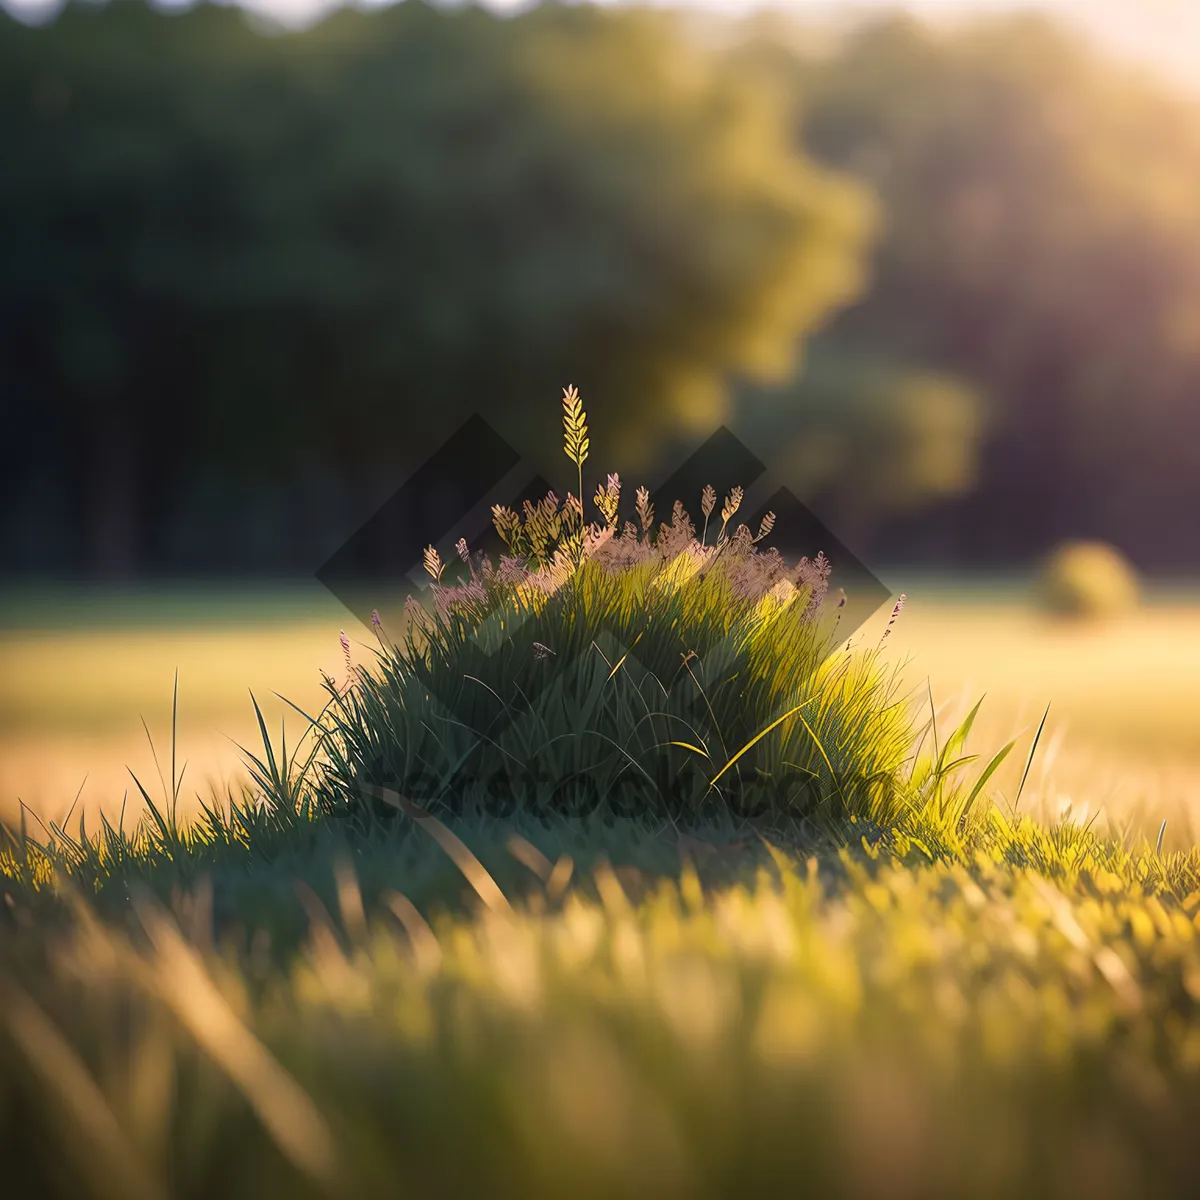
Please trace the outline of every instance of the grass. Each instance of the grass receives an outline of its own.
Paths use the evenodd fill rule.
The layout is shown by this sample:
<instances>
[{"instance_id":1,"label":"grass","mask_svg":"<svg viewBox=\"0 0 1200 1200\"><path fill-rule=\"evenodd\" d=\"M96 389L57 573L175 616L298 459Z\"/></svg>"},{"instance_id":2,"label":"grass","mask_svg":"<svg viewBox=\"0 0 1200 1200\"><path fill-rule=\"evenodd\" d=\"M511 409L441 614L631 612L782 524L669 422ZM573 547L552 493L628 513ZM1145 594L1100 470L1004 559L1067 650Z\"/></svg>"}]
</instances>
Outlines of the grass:
<instances>
[{"instance_id":1,"label":"grass","mask_svg":"<svg viewBox=\"0 0 1200 1200\"><path fill-rule=\"evenodd\" d=\"M1193 716L1200 692L1200 597L1195 590L1151 589L1147 604L1131 614L1095 624L1053 620L1034 610L1027 590L1008 592L996 582L978 594L955 582L928 581L918 578L906 582L911 602L893 636L898 649L913 656L914 676L930 679L935 695L945 699L962 692L975 696L985 691L1001 720L1040 711L1052 700L1071 739L1096 747L1106 747L1136 758L1167 756L1200 761L1200 724Z\"/></svg>"},{"instance_id":2,"label":"grass","mask_svg":"<svg viewBox=\"0 0 1200 1200\"><path fill-rule=\"evenodd\" d=\"M434 609L398 647L383 639L374 669L326 679L327 707L288 739L272 736L279 710L253 706L249 778L186 813L177 690L169 715L170 755L132 779L134 812L85 809L57 821L24 809L0 850L0 1126L6 1188L42 1196L729 1196L803 1189L834 1197L1190 1197L1200 1164L1200 849L1160 821L1054 811L1056 732L1042 703L1018 738L990 738L986 703L952 716L902 703L877 643L824 659L810 571L785 606L767 605L748 537L728 528L737 500L704 496L716 553L699 560L676 514L660 561L644 514L612 577L590 560L602 551L569 503L496 516L523 568L502 584L472 561L469 582L451 583L431 550ZM584 818L529 796L502 817L445 801L477 781L538 767L556 785L587 775L607 802ZM1101 679L1134 726L1151 699L1166 712L1194 685L1185 654L1163 655L1163 677L1114 676L1110 644L1064 631ZM976 607L937 645L947 664L968 651L995 655L1002 715L1012 682L1003 626ZM745 781L800 763L821 803L787 802L749 821L735 807ZM624 817L612 809L626 770L664 767L697 785ZM375 806L415 765L437 786ZM586 418L571 392L566 407L580 481ZM890 778L887 793L844 794L851 773ZM620 498L611 479L595 502L610 517ZM638 653L614 662L604 636ZM1047 659L1028 624L1019 641ZM920 603L895 628L900 643Z\"/></svg>"},{"instance_id":3,"label":"grass","mask_svg":"<svg viewBox=\"0 0 1200 1200\"><path fill-rule=\"evenodd\" d=\"M1012 803L966 803L1009 770L1030 786L1036 724L991 774L988 755L967 762L979 737L981 708L959 726L911 727L903 770L911 799L885 826L851 813L817 827L793 812L763 838L733 821L578 820L519 811L510 817L380 818L363 809L334 820L299 776L306 750L265 737L254 755L262 785L215 805L200 823L177 820L180 757L173 753L137 827L25 830L0 861L0 1118L8 1178L21 1194L88 1196L429 1196L446 1194L728 1196L804 1184L831 1196L1188 1196L1200 1161L1189 1133L1200 1112L1200 851L1173 852L1129 830L1124 843L1075 823L1039 823Z\"/></svg>"},{"instance_id":4,"label":"grass","mask_svg":"<svg viewBox=\"0 0 1200 1200\"><path fill-rule=\"evenodd\" d=\"M363 671L347 694L330 681L321 777L314 785L333 807L355 798L362 784L389 787L460 812L498 801L576 813L600 803L657 819L694 822L722 813L837 817L851 810L887 821L896 798L868 785L893 780L910 741L907 707L875 654L840 651L835 622L808 615L821 596L770 571L753 583L747 581L754 557L704 558L682 553L616 569L589 559L549 592L498 581L435 588L436 607L398 647L382 641L378 670ZM258 781L274 795L277 789L266 775Z\"/></svg>"},{"instance_id":5,"label":"grass","mask_svg":"<svg viewBox=\"0 0 1200 1200\"><path fill-rule=\"evenodd\" d=\"M227 588L218 598L186 588L162 588L130 597L108 593L76 597L5 593L10 624L0 631L0 675L8 685L0 704L0 815L16 816L18 796L43 819L62 819L83 783L79 806L94 828L102 811L115 821L127 789L129 817L142 809L126 768L145 778L156 778L141 716L160 745L169 735L172 675L180 674L179 747L192 781L181 802L185 812L199 812L195 791L207 796L209 785L238 789L245 776L238 747L258 739L248 690L258 697L273 731L287 716L289 732L300 733L304 723L274 692L313 712L325 701L320 674L343 671L338 625L346 624L356 661L370 661L375 641L314 584L286 591ZM897 569L883 576L908 592L908 603L888 641L887 656L913 691L929 688L950 724L986 693L975 733L980 744L1000 746L1020 730L1030 732L1050 702L1050 720L1022 805L1052 819L1066 802L1086 821L1103 805L1120 822L1136 819L1151 838L1166 815L1168 844L1180 847L1200 837L1200 755L1194 713L1200 709L1200 610L1195 591L1153 593L1140 613L1103 628L1077 629L1046 621L1031 611L1022 585L990 579L982 583L909 574ZM887 613L882 613L861 632L863 645L877 644ZM1011 798L1020 776L1009 763L995 782Z\"/></svg>"},{"instance_id":6,"label":"grass","mask_svg":"<svg viewBox=\"0 0 1200 1200\"><path fill-rule=\"evenodd\" d=\"M910 602L892 637L892 650L910 661L903 677L926 686L950 722L986 693L976 732L982 744L998 744L1020 730L1032 730L1049 702L1051 711L1043 743L1024 794L1023 810L1053 822L1063 810L1117 832L1131 823L1152 839L1164 818L1168 820L1166 844L1179 849L1200 841L1200 680L1200 609L1194 589L1152 589L1142 610L1105 624L1077 625L1047 619L1031 609L1026 591L993 586L968 589L918 578L909 583ZM997 781L1003 794L1011 799L1019 777L1010 763Z\"/></svg>"},{"instance_id":7,"label":"grass","mask_svg":"<svg viewBox=\"0 0 1200 1200\"><path fill-rule=\"evenodd\" d=\"M504 886L505 900L459 869L412 823L354 827L309 815L244 811L177 837L167 823L87 847L26 848L27 877L13 867L4 908L0 1093L8 1176L52 1195L449 1195L736 1195L777 1190L789 1178L833 1196L1022 1195L1185 1196L1199 1164L1190 1131L1200 1111L1200 855L1124 849L1077 827L1006 821L992 808L963 829L926 810L885 831L846 823L841 839L720 848L722 830L681 844L639 824L457 824L481 871Z\"/></svg>"},{"instance_id":8,"label":"grass","mask_svg":"<svg viewBox=\"0 0 1200 1200\"><path fill-rule=\"evenodd\" d=\"M61 818L86 779L80 807L94 822L102 811L115 820L130 782L127 766L143 776L155 777L142 717L159 743L166 741L171 713L171 679L177 670L180 678L179 748L202 795L207 782L237 785L243 761L236 744L254 740L257 730L248 692L257 694L274 728L290 709L273 694L277 692L305 707L322 702L321 671L337 671L342 663L337 628L347 619L315 583L299 596L243 589L225 594L219 603L188 589L141 594L123 624L116 619L125 599L109 595L104 605L62 599L45 609L57 623L39 628L31 614L11 598L9 612L23 623L0 633L0 673L7 685L0 707L0 815L15 815L18 797L44 818ZM91 620L96 607L110 611L106 619ZM134 792L127 805L133 813L141 809ZM184 803L198 812L191 788ZM153 609L156 621L142 619Z\"/></svg>"}]
</instances>

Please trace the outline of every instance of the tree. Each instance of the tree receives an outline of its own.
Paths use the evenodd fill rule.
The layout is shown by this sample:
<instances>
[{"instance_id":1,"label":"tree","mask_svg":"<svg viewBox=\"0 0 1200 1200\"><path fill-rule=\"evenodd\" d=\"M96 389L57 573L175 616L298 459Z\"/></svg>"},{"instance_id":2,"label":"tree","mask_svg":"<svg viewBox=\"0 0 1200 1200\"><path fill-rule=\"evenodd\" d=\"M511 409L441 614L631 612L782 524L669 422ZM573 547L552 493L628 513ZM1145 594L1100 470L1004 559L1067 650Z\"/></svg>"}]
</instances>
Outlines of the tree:
<instances>
[{"instance_id":1,"label":"tree","mask_svg":"<svg viewBox=\"0 0 1200 1200\"><path fill-rule=\"evenodd\" d=\"M726 410L728 378L787 379L802 341L832 310L855 295L873 210L863 190L800 154L777 95L687 40L669 15L547 6L510 21L473 9L438 11L412 1L378 12L341 11L305 33L263 38L235 11L204 6L171 16L120 0L98 12L75 4L42 30L0 20L0 157L17 167L0 177L0 384L61 474L89 482L76 497L98 562L118 566L167 537L183 483L215 470L228 490L245 481L285 480L325 464L350 483L379 474L429 415L483 408L525 445L536 441L564 383L576 383L623 444L597 448L635 463L663 432L712 421ZM137 528L140 514L163 514L149 530Z\"/></svg>"},{"instance_id":2,"label":"tree","mask_svg":"<svg viewBox=\"0 0 1200 1200\"><path fill-rule=\"evenodd\" d=\"M740 388L738 395L741 424L756 446L773 447L773 466L785 486L829 520L843 541L862 554L874 545L879 553L897 554L885 536L896 519L917 518L937 502L960 497L974 486L978 451L983 435L981 397L958 376L880 357L824 337L815 341L797 378L784 386Z\"/></svg>"},{"instance_id":3,"label":"tree","mask_svg":"<svg viewBox=\"0 0 1200 1200\"><path fill-rule=\"evenodd\" d=\"M823 162L853 173L878 194L888 216L868 298L835 323L839 342L948 370L973 382L990 401L990 430L977 491L957 509L960 552L1005 560L1030 557L1063 537L1096 536L1117 542L1145 564L1200 564L1200 540L1188 515L1200 501L1200 286L1200 109L1151 80L1097 58L1082 45L1043 19L1024 17L980 22L942 34L907 19L888 19L868 25L826 61L798 63L793 77L804 98L804 145Z\"/></svg>"}]
</instances>

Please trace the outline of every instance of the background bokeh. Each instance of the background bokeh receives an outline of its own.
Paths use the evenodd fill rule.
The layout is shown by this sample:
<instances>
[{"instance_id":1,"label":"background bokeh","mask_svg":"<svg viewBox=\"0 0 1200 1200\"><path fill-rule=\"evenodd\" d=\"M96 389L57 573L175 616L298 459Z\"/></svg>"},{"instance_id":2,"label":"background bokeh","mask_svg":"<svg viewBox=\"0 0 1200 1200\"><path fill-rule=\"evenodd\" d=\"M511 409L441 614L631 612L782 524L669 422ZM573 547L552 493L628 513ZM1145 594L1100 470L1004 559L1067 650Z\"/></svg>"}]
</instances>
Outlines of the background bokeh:
<instances>
[{"instance_id":1,"label":"background bokeh","mask_svg":"<svg viewBox=\"0 0 1200 1200\"><path fill-rule=\"evenodd\" d=\"M127 763L154 778L139 715L165 744L173 673L180 668L180 739L199 777L228 775L253 727L246 690L314 702L321 668L339 667L338 628L354 622L312 574L396 486L423 439L477 409L517 444L551 460L560 387L578 384L594 423L592 464L649 479L724 421L910 604L893 641L939 702L989 690L998 731L1052 707L1063 731L1060 780L1045 781L1046 803L1123 789L1187 809L1200 771L1199 615L1189 581L1200 572L1200 11L1189 3L967 4L747 6L375 5L355 10L264 0L253 10L121 1L51 7L13 1L0 22L0 395L3 410L0 801L64 812L87 773L86 802L119 807ZM1112 625L1065 630L1029 609L1029 574L1053 547L1072 538L1111 542L1147 579L1147 606Z\"/></svg>"}]
</instances>

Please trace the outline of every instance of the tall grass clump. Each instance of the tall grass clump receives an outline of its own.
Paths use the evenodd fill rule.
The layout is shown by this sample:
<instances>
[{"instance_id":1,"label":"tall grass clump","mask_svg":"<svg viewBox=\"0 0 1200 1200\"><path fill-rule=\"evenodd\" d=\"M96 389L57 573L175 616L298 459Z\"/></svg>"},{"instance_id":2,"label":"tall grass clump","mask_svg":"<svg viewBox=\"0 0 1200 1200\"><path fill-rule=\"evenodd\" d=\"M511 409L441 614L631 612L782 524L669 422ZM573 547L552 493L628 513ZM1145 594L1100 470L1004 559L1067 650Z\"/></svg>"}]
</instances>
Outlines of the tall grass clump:
<instances>
[{"instance_id":1,"label":"tall grass clump","mask_svg":"<svg viewBox=\"0 0 1200 1200\"><path fill-rule=\"evenodd\" d=\"M678 500L668 520L657 522L647 489L638 488L633 518L621 522L622 483L610 474L592 498L599 520L588 522L579 496L549 494L520 513L497 505L492 518L507 551L495 561L458 541L455 564L446 564L432 546L424 556L431 584L425 604L408 598L405 628L394 642L381 634L373 669L354 668L345 687L327 679L330 701L321 722L325 753L316 771L316 789L331 811L358 812L387 788L423 804L456 812L528 809L562 815L589 812L664 820L702 820L728 814L759 820L837 820L851 813L888 821L899 802L899 773L911 743L909 716L877 654L843 647L829 593L830 563L820 554L791 565L774 549L761 548L775 521L769 513L757 532L734 522L743 491L734 487L718 512L712 487L701 495L701 531ZM563 400L564 446L581 479L588 448L587 417L573 388Z\"/></svg>"}]
</instances>

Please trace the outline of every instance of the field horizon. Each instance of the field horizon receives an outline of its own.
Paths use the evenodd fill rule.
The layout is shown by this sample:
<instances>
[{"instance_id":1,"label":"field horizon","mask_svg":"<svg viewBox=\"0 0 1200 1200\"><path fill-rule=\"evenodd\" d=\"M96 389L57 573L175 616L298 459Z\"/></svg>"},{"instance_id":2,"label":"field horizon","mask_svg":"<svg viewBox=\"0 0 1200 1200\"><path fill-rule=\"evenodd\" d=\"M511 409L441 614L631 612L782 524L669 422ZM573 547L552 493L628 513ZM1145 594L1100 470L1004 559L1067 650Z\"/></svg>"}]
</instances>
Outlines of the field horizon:
<instances>
[{"instance_id":1,"label":"field horizon","mask_svg":"<svg viewBox=\"0 0 1200 1200\"><path fill-rule=\"evenodd\" d=\"M61 820L72 807L93 824L98 814L135 820L142 807L130 770L155 797L162 794L147 728L162 765L170 755L172 683L179 676L178 760L188 764L181 811L199 811L195 799L238 788L245 778L239 744L253 750L260 741L250 696L255 695L276 737L282 721L291 742L303 732L304 721L281 698L313 713L323 702L321 673L345 674L339 632L346 629L356 663L372 661L373 637L326 589L310 579L261 585L183 582L136 587L29 585L0 590L0 671L10 685L0 703L0 818L17 818L20 802L43 820ZM1085 818L1099 813L1149 829L1167 818L1169 844L1190 844L1200 809L1200 636L1200 585L1190 580L1148 581L1139 610L1100 624L1045 617L1031 602L1033 574L947 574L892 567L879 576L908 602L886 643L887 659L900 665L915 708L932 705L947 728L983 697L972 748L983 755L1022 732L1027 739L1049 704L1046 731L1031 775L1028 804L1049 819L1068 809ZM887 603L854 635L857 645L877 644L891 612ZM1012 793L1011 770L995 782Z\"/></svg>"}]
</instances>

